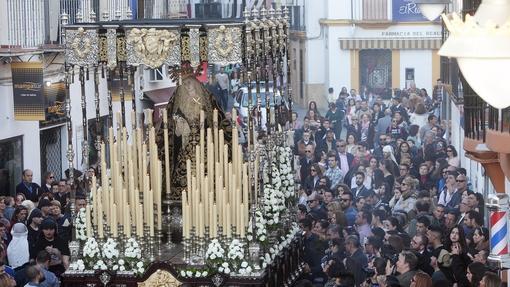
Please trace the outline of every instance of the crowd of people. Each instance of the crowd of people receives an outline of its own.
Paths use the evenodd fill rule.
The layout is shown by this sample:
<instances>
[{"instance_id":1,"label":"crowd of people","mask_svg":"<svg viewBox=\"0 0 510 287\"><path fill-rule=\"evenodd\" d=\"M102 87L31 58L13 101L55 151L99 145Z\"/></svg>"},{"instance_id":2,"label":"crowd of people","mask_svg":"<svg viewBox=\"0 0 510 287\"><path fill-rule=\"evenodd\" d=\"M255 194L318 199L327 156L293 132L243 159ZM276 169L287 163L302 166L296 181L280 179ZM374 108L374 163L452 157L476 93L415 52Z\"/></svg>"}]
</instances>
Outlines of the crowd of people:
<instances>
[{"instance_id":1,"label":"crowd of people","mask_svg":"<svg viewBox=\"0 0 510 287\"><path fill-rule=\"evenodd\" d=\"M457 149L447 142L449 127L448 123L439 119L439 98L434 91L431 98L424 89L412 88L394 91L394 95L389 101L364 88L360 94L355 90L342 89L337 97L330 88L327 112L321 111L315 102L310 102L304 118L293 113L294 146L299 165L295 175L300 189L298 220L303 232L305 266L302 279L295 286L411 286L422 287L439 286L476 287L481 286L500 287L500 277L487 264L489 252L489 232L485 223L484 197L479 191L473 190L465 169L461 167ZM72 231L69 174L58 180L52 172L45 173L40 186L32 181L33 172L28 169L23 171L22 182L17 185L15 197L5 196L0 198L0 286L59 286L59 277L69 266L69 243ZM83 179L73 183L78 190L74 204L77 211L87 205L85 193L80 192ZM226 95L231 89L222 69L217 77ZM96 172L91 168L85 178L91 178ZM227 100L220 105L227 106Z\"/></svg>"},{"instance_id":2,"label":"crowd of people","mask_svg":"<svg viewBox=\"0 0 510 287\"><path fill-rule=\"evenodd\" d=\"M16 197L0 196L0 286L4 287L19 286L36 286L53 287L60 286L60 277L69 266L70 254L69 243L71 239L73 222L71 214L70 193L71 188L68 171L65 178L57 179L54 173L48 171L43 177L43 183L39 185L33 181L33 172L29 169L22 171L22 181L16 187ZM74 200L75 211L85 207L87 203L83 187L84 183L82 174L76 170L74 184L78 191ZM91 168L88 172L90 178L96 172Z\"/></svg>"},{"instance_id":3,"label":"crowd of people","mask_svg":"<svg viewBox=\"0 0 510 287\"><path fill-rule=\"evenodd\" d=\"M501 286L500 278L487 264L489 252L489 231L485 224L484 198L480 191L472 190L466 170L462 168L456 148L447 142L448 123L439 119L439 98L435 91L430 98L425 89L412 88L395 91L391 99L387 100L365 89L361 93L343 88L337 97L331 88L328 97L329 109L323 114L315 102L310 102L305 117L301 118L294 114L295 155L299 158L299 170L295 172L300 188L298 220L304 235L304 278L295 286L458 286Z\"/></svg>"}]
</instances>

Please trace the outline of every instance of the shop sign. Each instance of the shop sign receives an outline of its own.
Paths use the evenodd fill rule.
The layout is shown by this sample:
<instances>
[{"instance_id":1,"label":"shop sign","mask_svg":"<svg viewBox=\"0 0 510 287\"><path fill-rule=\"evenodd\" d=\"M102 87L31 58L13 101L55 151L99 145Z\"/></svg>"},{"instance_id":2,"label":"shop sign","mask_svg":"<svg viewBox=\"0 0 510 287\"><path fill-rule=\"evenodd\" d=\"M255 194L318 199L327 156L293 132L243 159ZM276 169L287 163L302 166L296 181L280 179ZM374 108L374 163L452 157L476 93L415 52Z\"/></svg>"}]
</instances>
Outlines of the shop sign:
<instances>
[{"instance_id":1,"label":"shop sign","mask_svg":"<svg viewBox=\"0 0 510 287\"><path fill-rule=\"evenodd\" d=\"M422 15L420 10L417 5L411 0L392 0L392 17L394 22L428 22L428 20Z\"/></svg>"},{"instance_id":2,"label":"shop sign","mask_svg":"<svg viewBox=\"0 0 510 287\"><path fill-rule=\"evenodd\" d=\"M58 123L62 122L66 120L66 115L65 104L66 100L65 89L65 82L58 82L44 87L45 111L45 120L40 122L42 126L52 124Z\"/></svg>"},{"instance_id":3,"label":"shop sign","mask_svg":"<svg viewBox=\"0 0 510 287\"><path fill-rule=\"evenodd\" d=\"M43 93L43 66L41 62L22 62L18 63L11 63L11 68L13 85L14 107L14 112L15 120L24 121L37 121L45 119L45 111Z\"/></svg>"},{"instance_id":4,"label":"shop sign","mask_svg":"<svg viewBox=\"0 0 510 287\"><path fill-rule=\"evenodd\" d=\"M383 31L380 33L380 37L387 38L441 38L441 35L442 36L440 31Z\"/></svg>"}]
</instances>

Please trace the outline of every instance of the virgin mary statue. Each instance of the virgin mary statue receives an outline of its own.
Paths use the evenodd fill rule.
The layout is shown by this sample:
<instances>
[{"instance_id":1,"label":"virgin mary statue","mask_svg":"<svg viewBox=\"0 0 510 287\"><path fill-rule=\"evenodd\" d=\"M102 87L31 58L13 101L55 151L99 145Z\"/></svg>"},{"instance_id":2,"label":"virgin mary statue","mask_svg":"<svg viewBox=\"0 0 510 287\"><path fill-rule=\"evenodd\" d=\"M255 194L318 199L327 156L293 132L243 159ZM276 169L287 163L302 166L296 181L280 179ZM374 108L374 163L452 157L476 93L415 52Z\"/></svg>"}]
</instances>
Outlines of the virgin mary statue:
<instances>
[{"instance_id":1,"label":"virgin mary statue","mask_svg":"<svg viewBox=\"0 0 510 287\"><path fill-rule=\"evenodd\" d=\"M205 129L209 128L213 128L213 110L218 109L218 120L219 128L225 131L226 142L230 140L231 132L231 123L225 117L224 113L218 104L213 94L206 89L201 82L197 80L193 73L182 78L181 82L170 99L166 108L168 116L170 163L171 191L170 200L181 200L181 192L188 186L186 175L186 160L191 159L194 167L195 147L199 143L200 137L200 111L203 110L205 114ZM159 150L159 158L164 162L163 136L162 130L160 129L158 140ZM165 183L164 178L161 182Z\"/></svg>"}]
</instances>

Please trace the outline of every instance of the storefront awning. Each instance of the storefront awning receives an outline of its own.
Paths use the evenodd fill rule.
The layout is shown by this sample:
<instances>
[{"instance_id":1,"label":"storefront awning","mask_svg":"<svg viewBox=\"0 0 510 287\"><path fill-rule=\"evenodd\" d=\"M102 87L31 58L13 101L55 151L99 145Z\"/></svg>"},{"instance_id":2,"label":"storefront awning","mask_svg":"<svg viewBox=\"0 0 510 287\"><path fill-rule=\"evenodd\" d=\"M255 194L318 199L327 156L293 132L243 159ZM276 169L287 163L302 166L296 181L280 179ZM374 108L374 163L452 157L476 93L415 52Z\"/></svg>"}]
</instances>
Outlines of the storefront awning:
<instances>
[{"instance_id":1,"label":"storefront awning","mask_svg":"<svg viewBox=\"0 0 510 287\"><path fill-rule=\"evenodd\" d=\"M428 39L418 38L392 39L354 39L339 39L340 43L340 48L344 50L378 49L407 50L411 49L418 50L438 50L441 46L441 38L432 38Z\"/></svg>"},{"instance_id":2,"label":"storefront awning","mask_svg":"<svg viewBox=\"0 0 510 287\"><path fill-rule=\"evenodd\" d=\"M155 106L160 105L166 105L176 88L177 87L173 86L171 87L165 88L148 91L145 91L144 94L145 98L147 98L154 103Z\"/></svg>"}]
</instances>

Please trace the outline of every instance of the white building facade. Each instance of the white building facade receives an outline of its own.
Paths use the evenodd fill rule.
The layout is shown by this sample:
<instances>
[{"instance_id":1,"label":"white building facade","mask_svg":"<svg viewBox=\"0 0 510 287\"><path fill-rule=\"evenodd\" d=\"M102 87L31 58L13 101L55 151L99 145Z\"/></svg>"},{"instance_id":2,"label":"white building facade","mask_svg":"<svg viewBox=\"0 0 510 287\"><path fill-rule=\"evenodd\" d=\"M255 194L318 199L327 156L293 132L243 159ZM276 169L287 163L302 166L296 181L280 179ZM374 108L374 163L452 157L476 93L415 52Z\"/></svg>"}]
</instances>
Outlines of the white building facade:
<instances>
[{"instance_id":1,"label":"white building facade","mask_svg":"<svg viewBox=\"0 0 510 287\"><path fill-rule=\"evenodd\" d=\"M292 43L300 48L292 56L298 62L301 53L305 59L301 62L302 78L299 78L299 73L294 73L294 87L297 102L305 104L312 100L316 101L319 105L325 105L328 87L333 87L336 95L342 87L359 90L364 86L376 93L387 97L391 97L391 89L404 88L413 83L419 88L425 88L429 94L440 75L440 60L437 52L441 44L441 26L439 21L430 22L425 19L411 0L354 0L344 1L327 0L323 1L304 1L306 31L299 40ZM311 66L324 68L312 69Z\"/></svg>"}]
</instances>

